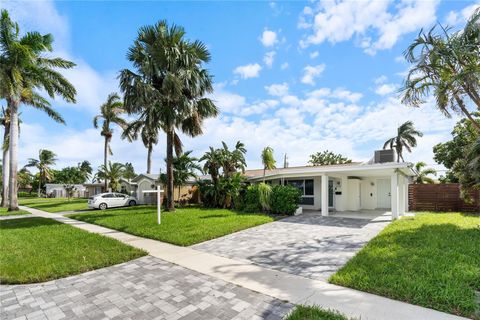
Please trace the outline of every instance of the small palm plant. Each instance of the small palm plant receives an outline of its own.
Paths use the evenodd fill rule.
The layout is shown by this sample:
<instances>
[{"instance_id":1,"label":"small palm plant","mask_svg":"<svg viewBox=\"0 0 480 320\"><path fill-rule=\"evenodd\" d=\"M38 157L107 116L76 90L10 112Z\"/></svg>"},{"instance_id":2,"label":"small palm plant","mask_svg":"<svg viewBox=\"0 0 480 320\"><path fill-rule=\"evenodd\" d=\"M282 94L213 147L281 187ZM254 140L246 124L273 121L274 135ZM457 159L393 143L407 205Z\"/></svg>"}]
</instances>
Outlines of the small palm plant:
<instances>
[{"instance_id":1,"label":"small palm plant","mask_svg":"<svg viewBox=\"0 0 480 320\"><path fill-rule=\"evenodd\" d=\"M422 137L423 133L414 128L414 125L412 121L407 121L398 127L396 136L389 139L384 143L383 149L395 149L397 156L397 162L404 161L403 155L403 151L404 147L408 152L411 152L413 147L417 147L417 142L416 137Z\"/></svg>"},{"instance_id":2,"label":"small palm plant","mask_svg":"<svg viewBox=\"0 0 480 320\"><path fill-rule=\"evenodd\" d=\"M433 184L434 182L433 178L428 177L428 175L432 175L436 176L437 175L437 171L435 169L431 168L424 168L427 166L425 162L418 162L415 164L415 168L418 174L417 175L415 179L415 183L422 184Z\"/></svg>"},{"instance_id":3,"label":"small palm plant","mask_svg":"<svg viewBox=\"0 0 480 320\"><path fill-rule=\"evenodd\" d=\"M109 161L108 166L102 165L99 168L97 175L98 178L108 182L108 184L112 191L118 191L120 188L120 180L124 175L125 167L123 164Z\"/></svg>"},{"instance_id":4,"label":"small palm plant","mask_svg":"<svg viewBox=\"0 0 480 320\"><path fill-rule=\"evenodd\" d=\"M276 162L274 156L274 152L272 148L268 146L262 150L261 156L263 167L263 181L265 184L265 178L266 170L271 170L276 168Z\"/></svg>"}]
</instances>

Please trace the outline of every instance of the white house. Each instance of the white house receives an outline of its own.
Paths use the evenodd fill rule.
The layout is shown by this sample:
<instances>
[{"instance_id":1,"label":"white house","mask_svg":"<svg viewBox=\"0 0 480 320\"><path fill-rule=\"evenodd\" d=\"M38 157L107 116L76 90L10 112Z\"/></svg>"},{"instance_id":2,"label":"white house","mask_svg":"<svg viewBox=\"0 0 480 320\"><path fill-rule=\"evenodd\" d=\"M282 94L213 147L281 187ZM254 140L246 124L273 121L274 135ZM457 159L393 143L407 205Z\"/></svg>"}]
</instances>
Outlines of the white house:
<instances>
[{"instance_id":1,"label":"white house","mask_svg":"<svg viewBox=\"0 0 480 320\"><path fill-rule=\"evenodd\" d=\"M416 173L411 163L405 163L393 162L394 156L386 158L387 162L377 157L367 163L353 163L336 165L291 167L271 170L267 170L265 177L271 184L290 184L302 190L301 207L305 209L320 210L322 215L328 216L331 211L343 212L348 211L358 212L358 214L365 214L370 210L391 211L392 219L396 219L408 212L408 184ZM250 182L260 182L263 178L263 170L247 170L245 174Z\"/></svg>"},{"instance_id":2,"label":"white house","mask_svg":"<svg viewBox=\"0 0 480 320\"><path fill-rule=\"evenodd\" d=\"M45 185L46 191L46 195L49 197L60 198L67 197L67 192L65 188L65 184L56 184L48 183L46 184ZM87 189L84 185L80 184L75 184L74 187L73 193L72 197L79 197L81 198L86 196Z\"/></svg>"}]
</instances>

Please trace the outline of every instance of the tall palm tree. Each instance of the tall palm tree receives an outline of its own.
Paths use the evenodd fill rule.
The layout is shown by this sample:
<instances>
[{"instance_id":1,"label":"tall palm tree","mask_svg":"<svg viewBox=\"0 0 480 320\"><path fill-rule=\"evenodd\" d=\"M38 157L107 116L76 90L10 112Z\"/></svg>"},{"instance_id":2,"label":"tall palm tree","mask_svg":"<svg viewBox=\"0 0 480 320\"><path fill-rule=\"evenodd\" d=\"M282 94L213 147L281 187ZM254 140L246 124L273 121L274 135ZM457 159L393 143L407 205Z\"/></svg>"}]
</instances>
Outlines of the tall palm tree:
<instances>
[{"instance_id":1,"label":"tall palm tree","mask_svg":"<svg viewBox=\"0 0 480 320\"><path fill-rule=\"evenodd\" d=\"M18 210L17 182L18 162L18 119L19 109L23 97L30 96L32 100L47 101L32 89L44 90L52 98L58 95L68 102L75 102L76 91L73 85L56 69L69 69L75 66L73 62L57 57L53 58L47 57L44 53L52 51L53 37L49 34L42 35L37 32L29 32L20 37L19 25L11 20L7 11L2 9L0 20L0 97L5 99L10 110L9 161L9 211ZM32 105L32 106L47 113L54 120L64 124L62 117L46 103Z\"/></svg>"},{"instance_id":2,"label":"tall palm tree","mask_svg":"<svg viewBox=\"0 0 480 320\"><path fill-rule=\"evenodd\" d=\"M435 98L437 107L445 116L450 117L452 112L459 113L469 118L476 129L480 132L480 126L473 118L472 113L468 107L471 101L480 111L480 48L477 43L480 36L480 10L476 10L463 29L458 32L449 34L450 29L440 26L441 30L439 34L435 33L435 27L426 33L422 31L404 53L406 60L414 65L409 71L402 89L403 93L402 103L419 108L432 93Z\"/></svg>"},{"instance_id":3,"label":"tall palm tree","mask_svg":"<svg viewBox=\"0 0 480 320\"><path fill-rule=\"evenodd\" d=\"M127 69L120 71L120 86L124 95L125 106L128 112L134 114L141 114L145 109L153 108L158 127L166 132L167 184L166 192L167 200L167 210L174 211L173 194L174 183L173 168L173 153L175 145L176 129L192 137L202 134L202 126L204 119L216 116L219 112L212 100L204 97L208 93L213 92L212 78L208 71L202 65L210 60L210 54L205 44L199 41L190 41L185 39L185 32L183 28L173 25L169 27L166 21L161 21L154 25L140 28L137 38L129 50L127 57L133 64L135 72Z\"/></svg>"},{"instance_id":4,"label":"tall palm tree","mask_svg":"<svg viewBox=\"0 0 480 320\"><path fill-rule=\"evenodd\" d=\"M4 109L2 106L2 112L0 120L0 124L4 127L4 131L2 147L2 165L3 163L2 172L2 194L1 207L8 207L8 199L9 195L8 190L9 190L8 186L9 180L9 144L10 122L10 115L9 109Z\"/></svg>"},{"instance_id":5,"label":"tall palm tree","mask_svg":"<svg viewBox=\"0 0 480 320\"><path fill-rule=\"evenodd\" d=\"M53 172L51 166L55 165L57 159L55 153L50 150L43 149L39 150L39 155L38 159L29 158L27 163L24 167L35 167L39 172L39 176L40 178L38 188L38 197L41 197L41 192L42 186L53 178Z\"/></svg>"},{"instance_id":6,"label":"tall palm tree","mask_svg":"<svg viewBox=\"0 0 480 320\"><path fill-rule=\"evenodd\" d=\"M417 172L417 175L415 179L415 183L422 184L433 184L434 182L435 181L431 178L427 176L429 175L437 175L437 171L435 169L431 168L424 168L428 165L424 162L418 162L415 164L415 168Z\"/></svg>"},{"instance_id":7,"label":"tall palm tree","mask_svg":"<svg viewBox=\"0 0 480 320\"><path fill-rule=\"evenodd\" d=\"M262 150L261 156L263 167L263 181L265 184L265 176L266 170L271 170L276 168L276 162L274 156L274 152L272 148L268 146Z\"/></svg>"},{"instance_id":8,"label":"tall palm tree","mask_svg":"<svg viewBox=\"0 0 480 320\"><path fill-rule=\"evenodd\" d=\"M93 120L93 124L96 129L100 128L99 127L99 121L103 120L101 131L101 134L104 138L104 167L107 167L107 162L108 154L113 155L110 144L113 134L113 129L110 124L116 124L125 129L128 123L120 115L125 112L122 101L117 93L111 93L108 97L106 102L100 106L100 114L96 115ZM105 189L107 189L109 181L105 180Z\"/></svg>"},{"instance_id":9,"label":"tall palm tree","mask_svg":"<svg viewBox=\"0 0 480 320\"><path fill-rule=\"evenodd\" d=\"M389 139L384 143L383 149L395 149L397 156L397 162L400 162L400 158L404 162L403 153L404 148L409 152L411 152L413 147L416 147L417 143L416 137L422 137L423 133L415 129L412 121L407 121L398 127L396 136Z\"/></svg>"},{"instance_id":10,"label":"tall palm tree","mask_svg":"<svg viewBox=\"0 0 480 320\"><path fill-rule=\"evenodd\" d=\"M109 161L107 166L103 165L100 166L97 175L98 178L107 181L112 191L118 191L120 188L120 179L124 176L125 166L122 164L117 162L113 163Z\"/></svg>"},{"instance_id":11,"label":"tall palm tree","mask_svg":"<svg viewBox=\"0 0 480 320\"><path fill-rule=\"evenodd\" d=\"M152 158L153 146L158 143L158 138L160 129L158 122L155 121L155 113L153 108L148 108L150 109L145 110L139 118L129 123L122 134L123 139L127 138L129 141L136 140L140 137L144 145L147 149L147 174L151 174Z\"/></svg>"}]
</instances>

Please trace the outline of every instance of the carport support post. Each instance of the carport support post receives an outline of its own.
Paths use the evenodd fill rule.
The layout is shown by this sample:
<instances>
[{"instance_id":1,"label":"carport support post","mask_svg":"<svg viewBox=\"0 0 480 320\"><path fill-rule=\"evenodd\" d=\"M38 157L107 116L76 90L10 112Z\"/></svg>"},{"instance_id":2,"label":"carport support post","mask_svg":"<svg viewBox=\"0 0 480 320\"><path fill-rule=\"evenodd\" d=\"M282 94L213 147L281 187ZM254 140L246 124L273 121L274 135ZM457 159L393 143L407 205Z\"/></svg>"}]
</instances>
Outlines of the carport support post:
<instances>
[{"instance_id":1,"label":"carport support post","mask_svg":"<svg viewBox=\"0 0 480 320\"><path fill-rule=\"evenodd\" d=\"M329 190L328 181L328 176L326 175L322 175L321 180L321 212L322 216L328 216L329 214L328 194Z\"/></svg>"},{"instance_id":2,"label":"carport support post","mask_svg":"<svg viewBox=\"0 0 480 320\"><path fill-rule=\"evenodd\" d=\"M394 220L398 219L399 215L399 199L398 194L399 196L398 187L398 174L399 173L395 172L394 173L391 177L391 203L392 219Z\"/></svg>"}]
</instances>

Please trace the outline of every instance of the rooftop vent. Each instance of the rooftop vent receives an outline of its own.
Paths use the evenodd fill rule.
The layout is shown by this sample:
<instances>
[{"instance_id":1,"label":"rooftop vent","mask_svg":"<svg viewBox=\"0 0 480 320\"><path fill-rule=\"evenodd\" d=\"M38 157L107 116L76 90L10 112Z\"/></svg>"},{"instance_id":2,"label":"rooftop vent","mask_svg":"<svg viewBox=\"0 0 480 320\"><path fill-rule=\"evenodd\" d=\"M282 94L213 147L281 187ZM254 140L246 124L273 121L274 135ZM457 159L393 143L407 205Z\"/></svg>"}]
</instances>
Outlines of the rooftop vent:
<instances>
[{"instance_id":1,"label":"rooftop vent","mask_svg":"<svg viewBox=\"0 0 480 320\"><path fill-rule=\"evenodd\" d=\"M375 152L374 159L374 163L380 163L395 162L395 151L392 149L388 149L386 150L376 150Z\"/></svg>"}]
</instances>

